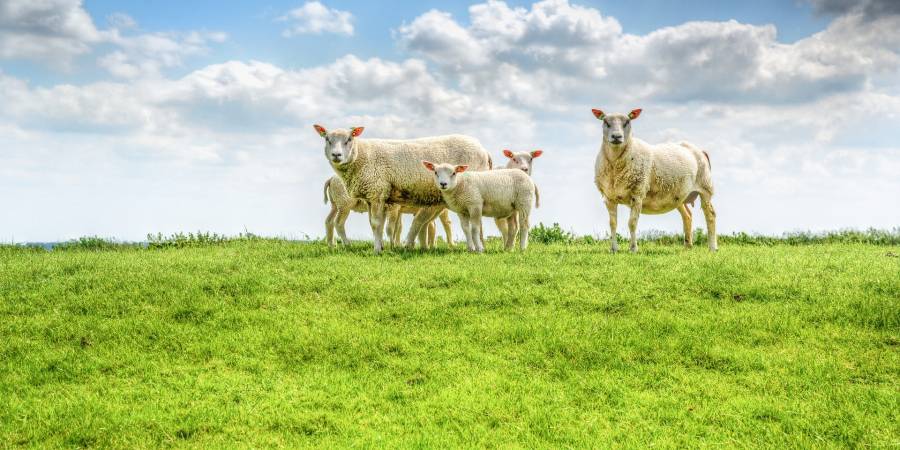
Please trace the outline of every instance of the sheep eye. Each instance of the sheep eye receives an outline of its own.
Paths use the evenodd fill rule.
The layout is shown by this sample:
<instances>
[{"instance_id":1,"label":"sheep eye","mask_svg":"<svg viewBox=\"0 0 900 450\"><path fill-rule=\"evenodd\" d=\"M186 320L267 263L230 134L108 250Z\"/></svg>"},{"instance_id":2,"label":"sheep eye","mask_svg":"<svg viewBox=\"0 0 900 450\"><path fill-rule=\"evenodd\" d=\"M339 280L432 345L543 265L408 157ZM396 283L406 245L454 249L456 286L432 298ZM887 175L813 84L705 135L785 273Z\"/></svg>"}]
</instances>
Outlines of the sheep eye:
<instances>
[{"instance_id":1,"label":"sheep eye","mask_svg":"<svg viewBox=\"0 0 900 450\"><path fill-rule=\"evenodd\" d=\"M629 124L630 126L630 119L629 121L625 121L623 125L623 128L628 126Z\"/></svg>"},{"instance_id":2,"label":"sheep eye","mask_svg":"<svg viewBox=\"0 0 900 450\"><path fill-rule=\"evenodd\" d=\"M345 143L345 145L349 145L350 142L352 138L348 138Z\"/></svg>"}]
</instances>

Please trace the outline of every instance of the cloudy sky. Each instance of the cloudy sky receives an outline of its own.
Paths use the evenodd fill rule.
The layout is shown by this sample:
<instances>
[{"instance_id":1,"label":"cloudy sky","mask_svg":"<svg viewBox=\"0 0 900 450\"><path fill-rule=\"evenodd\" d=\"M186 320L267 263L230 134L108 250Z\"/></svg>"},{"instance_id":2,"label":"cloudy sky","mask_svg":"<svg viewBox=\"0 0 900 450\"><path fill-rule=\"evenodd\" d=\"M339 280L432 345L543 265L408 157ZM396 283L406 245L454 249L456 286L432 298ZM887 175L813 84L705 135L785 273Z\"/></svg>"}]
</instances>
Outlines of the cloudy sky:
<instances>
[{"instance_id":1,"label":"cloudy sky","mask_svg":"<svg viewBox=\"0 0 900 450\"><path fill-rule=\"evenodd\" d=\"M720 231L764 232L899 226L900 213L900 1L791 0L674 2L557 0L472 3L452 2L273 1L269 2L157 1L0 0L0 242L50 241L93 235L140 241L147 233L202 230L233 234L243 231L288 237L321 236L327 208L322 202L322 184L332 173L312 123L333 127L366 126L364 137L407 138L450 133L473 134L500 162L502 148L546 150L534 169L544 202L532 221L556 222L579 233L606 233L606 213L591 177L602 131L590 108L613 112L644 108L634 133L650 142L687 139L708 150L712 160ZM680 231L679 215L642 216L641 228ZM355 237L369 238L366 218L354 214L348 222Z\"/></svg>"}]
</instances>

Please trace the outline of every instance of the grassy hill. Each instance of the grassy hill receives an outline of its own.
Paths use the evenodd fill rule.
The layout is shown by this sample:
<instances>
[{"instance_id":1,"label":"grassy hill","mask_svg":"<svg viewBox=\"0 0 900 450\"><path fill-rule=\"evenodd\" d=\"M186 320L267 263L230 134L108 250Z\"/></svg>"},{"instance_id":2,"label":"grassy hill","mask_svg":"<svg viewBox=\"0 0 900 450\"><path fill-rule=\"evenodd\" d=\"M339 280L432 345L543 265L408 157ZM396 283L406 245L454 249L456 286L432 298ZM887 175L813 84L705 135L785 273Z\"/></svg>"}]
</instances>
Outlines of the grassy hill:
<instances>
[{"instance_id":1,"label":"grassy hill","mask_svg":"<svg viewBox=\"0 0 900 450\"><path fill-rule=\"evenodd\" d=\"M652 446L829 447L900 446L900 246L842 243L745 245L724 239L719 254L655 242L644 243L641 254L608 255L606 243L534 244L527 253L499 253L496 241L483 256L441 249L432 252L390 251L376 258L366 243L332 251L320 243L245 239L179 246L72 246L54 251L0 247L0 442L5 446L197 447L352 446L478 446L559 447Z\"/></svg>"}]
</instances>

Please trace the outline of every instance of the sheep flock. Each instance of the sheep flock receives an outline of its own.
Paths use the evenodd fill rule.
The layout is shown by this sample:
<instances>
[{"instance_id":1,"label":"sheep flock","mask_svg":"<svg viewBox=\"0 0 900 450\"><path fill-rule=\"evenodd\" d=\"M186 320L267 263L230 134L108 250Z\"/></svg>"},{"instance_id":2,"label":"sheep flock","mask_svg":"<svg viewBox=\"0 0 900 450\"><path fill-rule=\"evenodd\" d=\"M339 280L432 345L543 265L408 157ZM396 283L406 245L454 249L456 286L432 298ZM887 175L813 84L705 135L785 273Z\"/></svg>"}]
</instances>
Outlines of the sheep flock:
<instances>
[{"instance_id":1,"label":"sheep flock","mask_svg":"<svg viewBox=\"0 0 900 450\"><path fill-rule=\"evenodd\" d=\"M440 218L448 246L454 246L449 211L455 212L460 221L469 251L484 252L482 217L492 217L501 233L505 249L513 250L517 237L521 251L527 249L531 209L540 205L540 193L533 180L534 160L543 154L542 149L526 152L502 151L508 163L502 168L494 168L491 156L475 138L463 135L450 135L406 140L362 139L363 127L328 130L319 124L313 126L325 142L324 153L335 173L324 185L324 200L332 206L326 220L326 241L333 246L335 229L343 244L349 243L343 226L351 212L368 213L376 255L383 250L385 230L390 245L413 248L417 239L421 248L433 248L436 234L435 220ZM592 109L593 115L602 122L603 136L595 162L594 181L609 215L610 250L618 252L616 234L618 205L629 207L630 252L637 252L637 224L641 214L660 214L677 210L682 218L685 247L692 247L692 207L699 196L707 227L709 251L717 251L716 216L711 200L714 192L709 154L688 142L650 144L632 135L632 124L641 114L641 108L625 114L605 114L602 110ZM402 214L413 214L412 224L401 244Z\"/></svg>"}]
</instances>

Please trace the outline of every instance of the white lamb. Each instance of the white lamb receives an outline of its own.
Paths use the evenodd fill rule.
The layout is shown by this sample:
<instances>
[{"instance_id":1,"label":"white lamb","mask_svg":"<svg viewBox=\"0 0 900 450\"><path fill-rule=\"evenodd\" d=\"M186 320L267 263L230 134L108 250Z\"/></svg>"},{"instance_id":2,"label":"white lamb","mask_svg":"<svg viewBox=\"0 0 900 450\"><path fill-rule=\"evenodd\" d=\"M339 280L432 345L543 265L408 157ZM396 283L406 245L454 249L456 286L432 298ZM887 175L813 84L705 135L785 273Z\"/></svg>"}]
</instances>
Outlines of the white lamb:
<instances>
[{"instance_id":1,"label":"white lamb","mask_svg":"<svg viewBox=\"0 0 900 450\"><path fill-rule=\"evenodd\" d=\"M364 200L351 198L339 176L335 175L325 181L324 190L324 200L325 204L331 203L331 209L326 218L326 241L330 247L335 245L334 231L336 229L342 243L346 245L350 242L346 235L345 224L351 212L363 213L368 212L368 205ZM393 205L388 212L387 235L392 244L396 246L400 244L400 235L402 228L401 214L415 214L419 208ZM425 236L420 233L420 245L424 248L433 248L435 240L436 228L434 220L427 225L427 232ZM448 246L452 248L453 244L450 218L446 209L440 213L439 217L444 228Z\"/></svg>"},{"instance_id":2,"label":"white lamb","mask_svg":"<svg viewBox=\"0 0 900 450\"><path fill-rule=\"evenodd\" d=\"M603 122L604 138L595 163L595 183L604 198L609 215L611 249L614 253L619 249L616 238L617 204L629 205L631 212L629 222L631 253L638 250L636 232L638 219L641 213L658 214L677 209L682 217L686 248L692 246L691 222L692 218L690 208L699 193L707 225L710 251L717 251L717 240L715 224L716 215L711 200L714 191L711 176L711 166L708 153L687 142L652 145L633 137L631 122L639 117L642 109L636 109L627 114L605 115L601 110L592 109L594 116Z\"/></svg>"},{"instance_id":3,"label":"white lamb","mask_svg":"<svg viewBox=\"0 0 900 450\"><path fill-rule=\"evenodd\" d=\"M541 156L543 152L542 150L535 150L528 152L513 152L507 149L503 149L503 155L509 159L505 167L507 169L517 169L521 170L530 176L533 176L533 171L534 167L533 160ZM507 238L507 233L508 221L512 222L516 222L516 217L512 216L508 220L504 218L495 218L494 220L497 227L501 234L503 241L506 242Z\"/></svg>"},{"instance_id":4,"label":"white lamb","mask_svg":"<svg viewBox=\"0 0 900 450\"><path fill-rule=\"evenodd\" d=\"M509 228L504 247L508 250L513 247L516 232L514 223L520 226L519 232L520 248L524 251L528 246L529 219L532 203L539 207L539 198L534 184L529 176L519 169L504 169L476 172L467 172L467 166L444 163L438 165L423 159L422 164L433 174L434 184L441 192L448 209L458 214L470 251L484 252L484 246L481 239L482 216L505 218L517 216L517 221L508 223Z\"/></svg>"},{"instance_id":5,"label":"white lamb","mask_svg":"<svg viewBox=\"0 0 900 450\"><path fill-rule=\"evenodd\" d=\"M369 218L373 233L375 254L382 252L385 221L389 205L415 206L421 208L415 217L406 239L406 247L412 247L423 226L434 219L444 207L442 196L429 175L419 167L421 159L432 159L468 165L474 170L489 170L492 166L491 157L476 139L461 135L454 135L408 140L359 139L364 128L327 130L319 125L314 125L315 129L325 140L325 155L346 186L351 197L365 200L369 206Z\"/></svg>"},{"instance_id":6,"label":"white lamb","mask_svg":"<svg viewBox=\"0 0 900 450\"><path fill-rule=\"evenodd\" d=\"M326 241L330 247L335 245L334 232L336 228L342 243L346 245L350 242L346 235L345 228L345 224L350 212L368 212L368 206L364 200L352 198L347 191L346 187L339 177L335 175L326 180L324 187L324 201L327 205L331 200L331 209L326 218Z\"/></svg>"}]
</instances>

